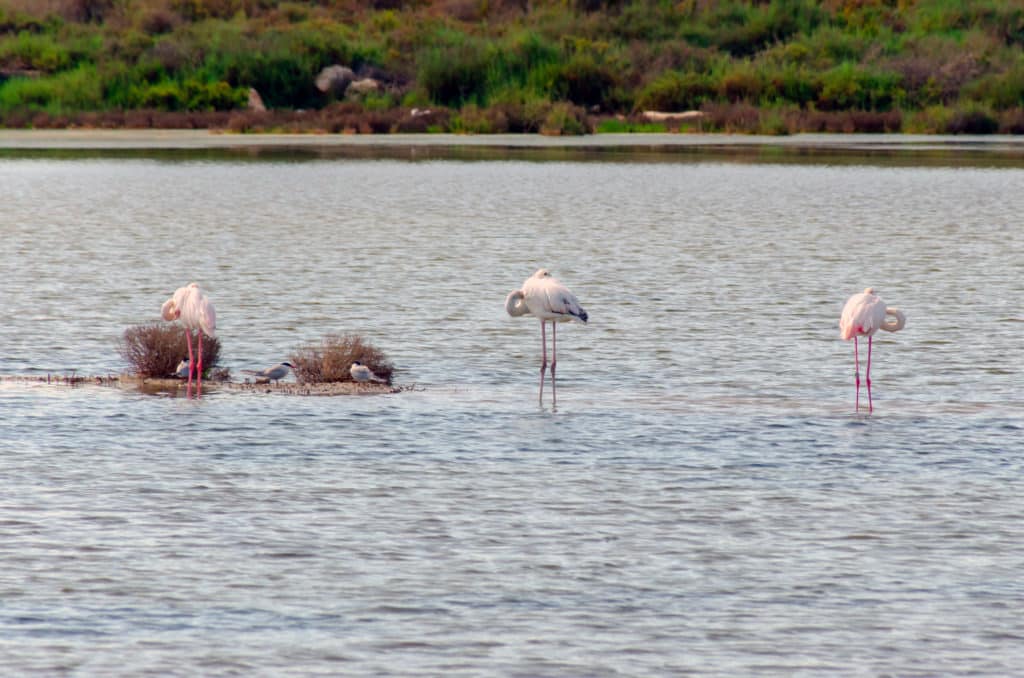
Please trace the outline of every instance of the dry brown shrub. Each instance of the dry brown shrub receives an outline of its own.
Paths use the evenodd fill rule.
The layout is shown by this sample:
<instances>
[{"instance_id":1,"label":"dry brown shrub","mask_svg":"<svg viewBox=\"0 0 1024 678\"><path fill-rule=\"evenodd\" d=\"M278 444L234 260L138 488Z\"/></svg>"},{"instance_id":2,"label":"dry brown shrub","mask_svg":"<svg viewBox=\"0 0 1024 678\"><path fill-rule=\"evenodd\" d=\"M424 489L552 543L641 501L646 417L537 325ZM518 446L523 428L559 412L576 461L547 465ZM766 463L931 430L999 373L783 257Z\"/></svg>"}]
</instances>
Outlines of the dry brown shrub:
<instances>
[{"instance_id":1,"label":"dry brown shrub","mask_svg":"<svg viewBox=\"0 0 1024 678\"><path fill-rule=\"evenodd\" d=\"M999 132L1003 134L1024 134L1024 108L1017 108L1002 112L1000 116L1000 127Z\"/></svg>"},{"instance_id":2,"label":"dry brown shrub","mask_svg":"<svg viewBox=\"0 0 1024 678\"><path fill-rule=\"evenodd\" d=\"M372 370L376 375L390 384L393 377L394 367L381 350L366 342L361 336L353 334L338 335L333 334L325 336L319 344L308 344L299 348L289 356L289 361L295 366L294 371L299 383L353 382L349 371L353 362L358 361Z\"/></svg>"},{"instance_id":3,"label":"dry brown shrub","mask_svg":"<svg viewBox=\"0 0 1024 678\"><path fill-rule=\"evenodd\" d=\"M707 129L724 131L730 133L754 133L760 130L760 113L756 108L748 104L737 103L739 104L705 104L700 109L706 116L703 121Z\"/></svg>"},{"instance_id":4,"label":"dry brown shrub","mask_svg":"<svg viewBox=\"0 0 1024 678\"><path fill-rule=\"evenodd\" d=\"M124 113L124 126L128 129L144 129L152 127L152 119L153 111L142 109L137 109L133 110L126 110Z\"/></svg>"},{"instance_id":5,"label":"dry brown shrub","mask_svg":"<svg viewBox=\"0 0 1024 678\"><path fill-rule=\"evenodd\" d=\"M945 132L949 134L995 134L999 129L999 121L986 111L980 110L956 111L947 124Z\"/></svg>"},{"instance_id":6,"label":"dry brown shrub","mask_svg":"<svg viewBox=\"0 0 1024 678\"><path fill-rule=\"evenodd\" d=\"M128 328L124 333L118 345L118 352L131 366L134 373L142 377L168 377L174 375L180 361L188 357L188 348L184 330L179 324L163 323L152 323ZM203 341L203 362L204 372L209 372L216 367L220 356L220 344L218 338L206 336ZM193 339L193 348L196 349L196 341Z\"/></svg>"},{"instance_id":7,"label":"dry brown shrub","mask_svg":"<svg viewBox=\"0 0 1024 678\"><path fill-rule=\"evenodd\" d=\"M859 133L893 133L901 131L904 117L900 111L894 110L884 112L862 111L854 111L850 113L853 120L855 131Z\"/></svg>"}]
</instances>

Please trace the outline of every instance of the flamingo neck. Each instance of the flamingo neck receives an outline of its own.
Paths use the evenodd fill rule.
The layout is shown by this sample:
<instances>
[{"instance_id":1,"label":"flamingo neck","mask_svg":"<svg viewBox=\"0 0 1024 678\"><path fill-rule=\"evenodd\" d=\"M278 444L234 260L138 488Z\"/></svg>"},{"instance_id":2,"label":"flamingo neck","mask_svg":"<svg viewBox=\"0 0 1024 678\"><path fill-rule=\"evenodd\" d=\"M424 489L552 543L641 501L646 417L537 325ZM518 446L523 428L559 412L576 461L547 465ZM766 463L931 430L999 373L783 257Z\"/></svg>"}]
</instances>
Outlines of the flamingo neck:
<instances>
[{"instance_id":1,"label":"flamingo neck","mask_svg":"<svg viewBox=\"0 0 1024 678\"><path fill-rule=\"evenodd\" d=\"M516 290L507 296L505 304L505 309L510 316L521 316L527 314L529 310L526 305L525 300L525 296L522 290Z\"/></svg>"},{"instance_id":2,"label":"flamingo neck","mask_svg":"<svg viewBox=\"0 0 1024 678\"><path fill-rule=\"evenodd\" d=\"M906 317L898 308L886 308L886 316L891 316L891 318L887 317L880 327L880 329L890 332L895 332L901 330L905 327Z\"/></svg>"}]
</instances>

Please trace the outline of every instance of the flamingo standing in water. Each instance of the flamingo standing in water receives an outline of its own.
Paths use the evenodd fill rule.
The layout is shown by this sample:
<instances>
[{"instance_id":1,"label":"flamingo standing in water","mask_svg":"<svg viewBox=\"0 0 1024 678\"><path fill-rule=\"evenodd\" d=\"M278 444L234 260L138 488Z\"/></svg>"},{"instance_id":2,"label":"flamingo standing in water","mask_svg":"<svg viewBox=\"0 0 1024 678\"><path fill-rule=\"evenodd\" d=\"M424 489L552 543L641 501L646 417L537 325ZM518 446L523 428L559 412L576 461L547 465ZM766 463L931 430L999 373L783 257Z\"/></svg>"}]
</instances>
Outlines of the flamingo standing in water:
<instances>
[{"instance_id":1,"label":"flamingo standing in water","mask_svg":"<svg viewBox=\"0 0 1024 678\"><path fill-rule=\"evenodd\" d=\"M542 267L524 282L522 288L508 294L505 304L506 311L512 316L532 315L540 319L542 334L542 362L540 372L540 385L539 400L543 403L544 374L548 364L547 360L545 323L550 320L552 327L552 359L550 365L553 406L556 398L555 374L557 357L556 348L556 323L577 320L585 324L589 316L580 305L575 295L547 270Z\"/></svg>"},{"instance_id":2,"label":"flamingo standing in water","mask_svg":"<svg viewBox=\"0 0 1024 678\"><path fill-rule=\"evenodd\" d=\"M906 317L899 309L886 307L885 302L874 293L874 289L869 287L862 293L851 296L847 301L843 309L839 325L841 330L840 336L845 340L853 339L855 343L856 408L859 412L859 399L860 379L857 337L868 336L868 353L866 375L866 380L869 403L869 412L873 411L870 376L872 337L880 329L895 333L905 327ZM886 317L892 315L892 320Z\"/></svg>"},{"instance_id":3,"label":"flamingo standing in water","mask_svg":"<svg viewBox=\"0 0 1024 678\"><path fill-rule=\"evenodd\" d=\"M188 386L191 387L193 368L196 372L197 394L201 392L201 376L203 368L202 357L202 339L204 334L210 337L215 337L216 327L216 313L213 305L197 283L193 282L188 285L177 289L171 298L164 302L161 308L161 315L167 321L180 320L185 328L189 355L188 366ZM198 361L194 358L191 338L193 329L198 331Z\"/></svg>"}]
</instances>

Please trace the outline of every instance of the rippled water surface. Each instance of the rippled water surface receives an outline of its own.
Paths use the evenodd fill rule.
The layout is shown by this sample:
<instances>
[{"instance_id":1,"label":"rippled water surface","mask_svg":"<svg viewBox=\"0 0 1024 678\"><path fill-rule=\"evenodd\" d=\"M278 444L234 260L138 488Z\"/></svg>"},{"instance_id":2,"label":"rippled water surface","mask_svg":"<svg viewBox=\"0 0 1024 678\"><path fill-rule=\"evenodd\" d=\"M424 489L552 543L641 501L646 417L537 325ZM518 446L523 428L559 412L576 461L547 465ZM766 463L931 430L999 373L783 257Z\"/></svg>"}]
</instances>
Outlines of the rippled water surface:
<instances>
[{"instance_id":1,"label":"rippled water surface","mask_svg":"<svg viewBox=\"0 0 1024 678\"><path fill-rule=\"evenodd\" d=\"M407 391L385 396L307 397L208 390L199 401L112 388L0 383L0 672L8 675L891 675L1015 674L1024 663L1024 485L1023 481L1024 169L860 160L752 162L713 155L444 159L169 153L159 154L0 157L2 309L0 375L105 374L126 370L116 344L125 327L158 319L161 302L190 279L203 283L216 305L225 366L234 372L280 361L299 345L332 332L358 332L389 354ZM559 329L558 408L538 404L539 323L504 315L503 297L542 264L575 290L592 321ZM853 413L853 346L838 339L837 319L845 298L869 285L908 315L906 330L878 337L873 355L874 415Z\"/></svg>"}]
</instances>

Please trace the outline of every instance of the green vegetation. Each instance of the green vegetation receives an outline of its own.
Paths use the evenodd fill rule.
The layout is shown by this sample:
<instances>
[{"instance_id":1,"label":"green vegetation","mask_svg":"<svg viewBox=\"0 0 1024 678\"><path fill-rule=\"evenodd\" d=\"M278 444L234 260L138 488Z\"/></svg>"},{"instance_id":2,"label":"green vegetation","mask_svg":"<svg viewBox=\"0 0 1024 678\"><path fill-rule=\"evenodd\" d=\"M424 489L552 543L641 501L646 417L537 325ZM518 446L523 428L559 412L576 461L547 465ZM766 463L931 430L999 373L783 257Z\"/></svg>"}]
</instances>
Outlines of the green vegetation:
<instances>
[{"instance_id":1,"label":"green vegetation","mask_svg":"<svg viewBox=\"0 0 1024 678\"><path fill-rule=\"evenodd\" d=\"M0 126L213 126L239 131L267 130L358 133L451 131L463 133L528 132L563 134L691 130L785 134L799 131L965 133L1024 133L1024 4L1019 0L720 0L306 0L0 0ZM315 81L322 68L344 65L366 86L318 88ZM643 111L703 111L700 124L646 120ZM269 112L246 111L251 89L258 93Z\"/></svg>"}]
</instances>

